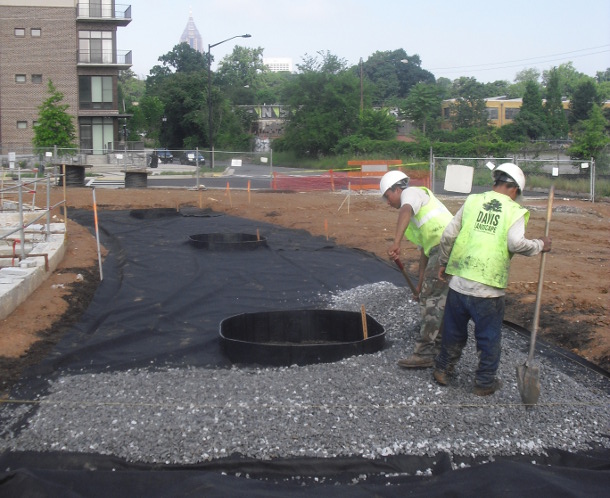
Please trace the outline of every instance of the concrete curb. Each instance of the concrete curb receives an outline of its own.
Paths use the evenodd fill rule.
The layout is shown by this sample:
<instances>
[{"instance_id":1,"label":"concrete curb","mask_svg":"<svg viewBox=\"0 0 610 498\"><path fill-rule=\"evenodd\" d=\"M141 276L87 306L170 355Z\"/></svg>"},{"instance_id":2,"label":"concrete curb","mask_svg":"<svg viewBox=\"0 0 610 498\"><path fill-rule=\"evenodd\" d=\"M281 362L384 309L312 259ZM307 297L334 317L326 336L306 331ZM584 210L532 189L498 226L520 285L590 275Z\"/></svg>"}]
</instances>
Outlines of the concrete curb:
<instances>
[{"instance_id":1,"label":"concrete curb","mask_svg":"<svg viewBox=\"0 0 610 498\"><path fill-rule=\"evenodd\" d=\"M9 266L0 268L0 320L5 319L21 304L52 274L64 257L66 248L65 223L54 223L50 226L52 232L46 241L37 242L32 246L31 254L42 255L46 254L47 258L40 256L27 257L19 262L19 266Z\"/></svg>"}]
</instances>

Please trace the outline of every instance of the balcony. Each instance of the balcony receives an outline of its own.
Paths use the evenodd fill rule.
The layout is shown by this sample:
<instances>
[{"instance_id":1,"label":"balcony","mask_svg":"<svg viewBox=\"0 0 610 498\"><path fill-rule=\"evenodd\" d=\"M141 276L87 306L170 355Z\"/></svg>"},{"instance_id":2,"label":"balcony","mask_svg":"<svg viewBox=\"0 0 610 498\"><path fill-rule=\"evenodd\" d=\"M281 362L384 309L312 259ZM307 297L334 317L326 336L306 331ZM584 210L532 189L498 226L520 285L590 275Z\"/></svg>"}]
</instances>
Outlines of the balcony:
<instances>
[{"instance_id":1,"label":"balcony","mask_svg":"<svg viewBox=\"0 0 610 498\"><path fill-rule=\"evenodd\" d=\"M90 67L94 66L113 67L123 70L128 69L132 66L132 51L116 50L118 52L98 50L79 50L77 53L77 67Z\"/></svg>"},{"instance_id":2,"label":"balcony","mask_svg":"<svg viewBox=\"0 0 610 498\"><path fill-rule=\"evenodd\" d=\"M116 5L114 7L103 5L91 5L89 2L77 4L77 21L108 23L119 26L127 26L131 21L131 5Z\"/></svg>"}]
</instances>

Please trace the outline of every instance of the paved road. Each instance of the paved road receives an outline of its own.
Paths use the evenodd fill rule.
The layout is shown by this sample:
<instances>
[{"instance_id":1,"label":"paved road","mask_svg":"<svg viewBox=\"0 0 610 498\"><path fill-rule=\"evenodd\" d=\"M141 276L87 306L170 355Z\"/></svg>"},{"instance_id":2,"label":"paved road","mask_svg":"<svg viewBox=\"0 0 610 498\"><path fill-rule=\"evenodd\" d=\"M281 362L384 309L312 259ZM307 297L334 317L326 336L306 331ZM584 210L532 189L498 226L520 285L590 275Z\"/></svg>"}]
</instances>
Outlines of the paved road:
<instances>
[{"instance_id":1,"label":"paved road","mask_svg":"<svg viewBox=\"0 0 610 498\"><path fill-rule=\"evenodd\" d=\"M272 173L278 173L302 176L312 176L319 175L320 171L307 170L256 164L245 164L240 167L227 168L224 173L212 175L209 171L203 170L199 179L194 176L196 170L194 166L174 164L159 164L158 168L148 170L147 185L151 187L170 187L191 188L196 189L198 185L210 189L225 189L228 181L232 189L247 189L249 181L251 190L262 190L272 188ZM439 195L464 196L468 195L445 191L443 187L443 180L435 181L434 192ZM525 191L525 197L546 197L546 192ZM489 190L489 186L473 186L472 193L483 192ZM117 173L122 177L123 173L117 169Z\"/></svg>"},{"instance_id":2,"label":"paved road","mask_svg":"<svg viewBox=\"0 0 610 498\"><path fill-rule=\"evenodd\" d=\"M159 171L160 176L148 175L148 185L152 187L177 187L196 188L198 184L210 189L225 189L228 181L232 189L247 189L249 180L251 190L271 189L272 172L294 175L310 176L320 174L320 172L308 170L297 170L292 168L274 167L255 165L246 165L234 168L228 174L200 177L198 183L196 178L183 176L163 175L163 172L176 171L175 165L163 165ZM468 195L443 190L443 180L435 182L434 192L439 195L464 196ZM525 191L525 197L546 197L546 192ZM490 186L473 186L472 193L488 191ZM194 174L194 167L188 173ZM189 167L183 166L183 169Z\"/></svg>"}]
</instances>

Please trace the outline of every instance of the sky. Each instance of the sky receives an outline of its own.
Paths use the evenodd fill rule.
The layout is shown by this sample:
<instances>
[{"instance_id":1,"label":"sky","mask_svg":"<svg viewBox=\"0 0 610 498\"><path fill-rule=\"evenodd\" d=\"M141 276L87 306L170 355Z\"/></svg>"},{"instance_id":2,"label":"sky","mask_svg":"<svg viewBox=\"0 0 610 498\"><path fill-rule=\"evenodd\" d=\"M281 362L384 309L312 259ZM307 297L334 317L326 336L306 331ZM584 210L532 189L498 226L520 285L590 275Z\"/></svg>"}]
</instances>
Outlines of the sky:
<instances>
[{"instance_id":1,"label":"sky","mask_svg":"<svg viewBox=\"0 0 610 498\"><path fill-rule=\"evenodd\" d=\"M294 65L303 62L303 56L329 52L353 66L378 51L405 50L408 55L419 55L422 68L433 73L436 78L443 77L453 80L463 76L476 78L479 82L512 81L521 70L536 68L541 72L571 61L576 70L591 76L610 67L610 0L502 0L269 0L258 2L247 0L127 0L121 3L132 5L132 22L126 27L119 27L117 37L119 50L131 50L133 54L133 72L144 79L161 56L169 52L179 42L191 12L205 47L236 35L251 34L251 39L236 38L211 49L215 64L232 51L235 45L264 49L263 57L290 57Z\"/></svg>"}]
</instances>

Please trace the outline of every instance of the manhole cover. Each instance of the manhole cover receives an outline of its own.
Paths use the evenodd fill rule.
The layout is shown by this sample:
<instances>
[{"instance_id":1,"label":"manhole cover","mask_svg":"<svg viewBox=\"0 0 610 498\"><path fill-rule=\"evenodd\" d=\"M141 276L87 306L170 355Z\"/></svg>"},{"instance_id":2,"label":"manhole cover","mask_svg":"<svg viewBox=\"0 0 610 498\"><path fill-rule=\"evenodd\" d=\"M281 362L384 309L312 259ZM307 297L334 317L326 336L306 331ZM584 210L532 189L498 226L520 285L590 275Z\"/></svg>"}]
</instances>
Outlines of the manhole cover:
<instances>
[{"instance_id":1,"label":"manhole cover","mask_svg":"<svg viewBox=\"0 0 610 498\"><path fill-rule=\"evenodd\" d=\"M225 354L234 363L252 363L275 366L303 365L315 363L334 362L350 356L376 352L384 348L385 330L376 320L366 314L367 339L364 334L362 314L357 312L330 310L291 310L239 314L225 319L220 323L220 337Z\"/></svg>"},{"instance_id":2,"label":"manhole cover","mask_svg":"<svg viewBox=\"0 0 610 498\"><path fill-rule=\"evenodd\" d=\"M236 233L209 233L192 235L188 239L197 247L203 249L224 251L225 250L249 250L261 247L266 246L266 238L256 234Z\"/></svg>"}]
</instances>

